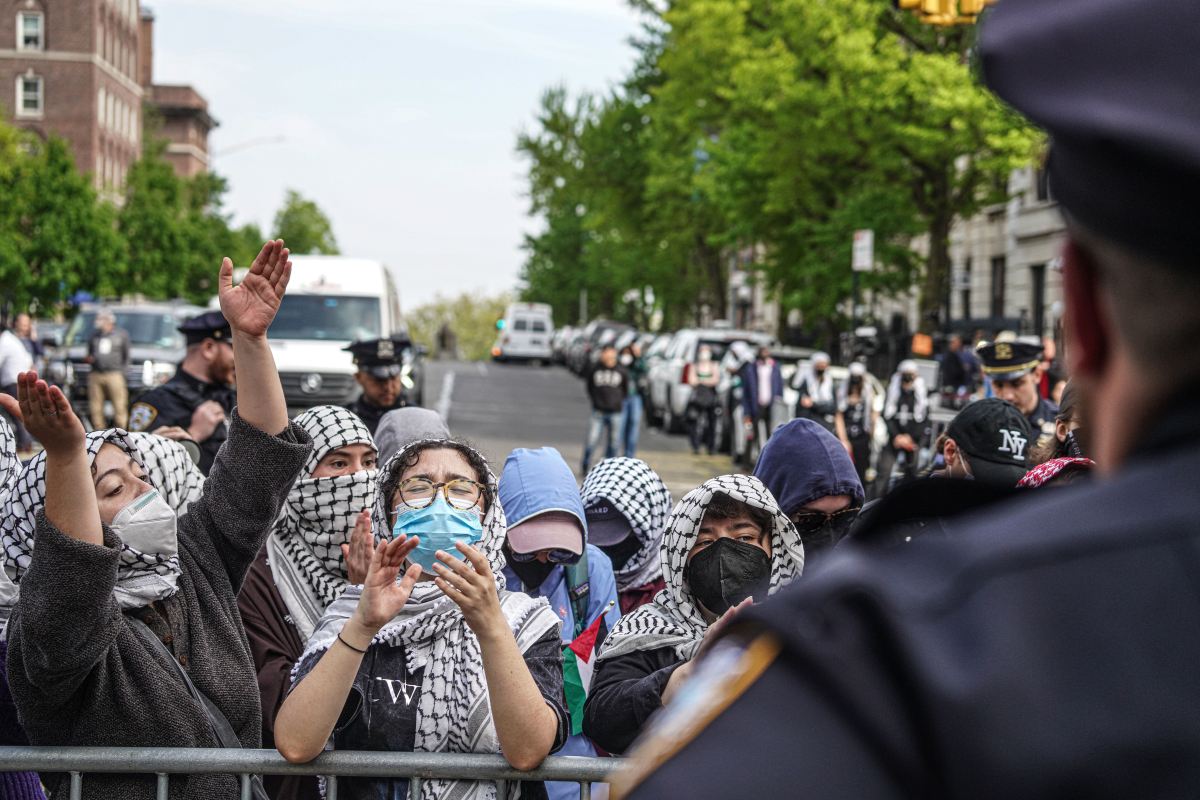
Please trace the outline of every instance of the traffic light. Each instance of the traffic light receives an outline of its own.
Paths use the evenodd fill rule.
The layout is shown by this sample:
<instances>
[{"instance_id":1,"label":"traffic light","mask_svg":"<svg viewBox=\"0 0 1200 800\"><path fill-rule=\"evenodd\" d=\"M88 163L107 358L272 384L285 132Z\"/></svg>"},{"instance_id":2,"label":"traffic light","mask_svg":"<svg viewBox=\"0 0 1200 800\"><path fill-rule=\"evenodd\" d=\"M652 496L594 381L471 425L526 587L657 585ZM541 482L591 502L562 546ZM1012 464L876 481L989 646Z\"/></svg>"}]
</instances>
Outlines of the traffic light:
<instances>
[{"instance_id":1,"label":"traffic light","mask_svg":"<svg viewBox=\"0 0 1200 800\"><path fill-rule=\"evenodd\" d=\"M499 319L496 323L497 330L504 330L506 326L506 319Z\"/></svg>"},{"instance_id":2,"label":"traffic light","mask_svg":"<svg viewBox=\"0 0 1200 800\"><path fill-rule=\"evenodd\" d=\"M893 7L899 10L905 10L916 9L920 7L922 0L893 0Z\"/></svg>"},{"instance_id":3,"label":"traffic light","mask_svg":"<svg viewBox=\"0 0 1200 800\"><path fill-rule=\"evenodd\" d=\"M919 0L919 6L922 13L929 16L948 16L953 14L952 4L952 0Z\"/></svg>"}]
</instances>

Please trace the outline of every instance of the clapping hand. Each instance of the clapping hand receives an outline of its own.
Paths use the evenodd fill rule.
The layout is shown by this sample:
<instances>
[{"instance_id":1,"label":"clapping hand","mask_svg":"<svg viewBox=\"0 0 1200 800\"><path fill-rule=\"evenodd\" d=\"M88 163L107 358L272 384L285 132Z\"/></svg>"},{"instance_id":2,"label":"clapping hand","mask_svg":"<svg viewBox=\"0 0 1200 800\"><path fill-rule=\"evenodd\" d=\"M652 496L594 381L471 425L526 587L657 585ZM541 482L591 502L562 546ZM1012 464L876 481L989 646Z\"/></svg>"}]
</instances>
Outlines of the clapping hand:
<instances>
[{"instance_id":1,"label":"clapping hand","mask_svg":"<svg viewBox=\"0 0 1200 800\"><path fill-rule=\"evenodd\" d=\"M456 548L468 561L464 561L440 550L435 554L442 563L434 564L433 568L437 575L435 583L449 598L459 606L468 625L478 638L483 639L507 628L500 606L495 577L486 558L478 549L461 542L456 542Z\"/></svg>"},{"instance_id":2,"label":"clapping hand","mask_svg":"<svg viewBox=\"0 0 1200 800\"><path fill-rule=\"evenodd\" d=\"M357 517L349 542L341 545L348 581L355 585L363 584L369 571L374 549L374 544L372 535L371 514L369 510L364 509Z\"/></svg>"},{"instance_id":3,"label":"clapping hand","mask_svg":"<svg viewBox=\"0 0 1200 800\"><path fill-rule=\"evenodd\" d=\"M354 619L361 628L373 635L386 624L404 607L421 572L419 565L410 566L401 580L397 581L401 567L408 556L419 543L419 538L402 535L390 541L383 541L374 549L364 582L364 589L354 613Z\"/></svg>"},{"instance_id":4,"label":"clapping hand","mask_svg":"<svg viewBox=\"0 0 1200 800\"><path fill-rule=\"evenodd\" d=\"M221 309L232 329L249 337L264 337L278 310L291 274L292 265L288 258L289 252L281 239L265 243L246 276L237 286L233 286L233 263L228 257L223 260L219 275L219 297Z\"/></svg>"},{"instance_id":5,"label":"clapping hand","mask_svg":"<svg viewBox=\"0 0 1200 800\"><path fill-rule=\"evenodd\" d=\"M0 394L0 406L15 419L20 420L32 436L42 444L48 455L64 455L84 451L86 434L82 424L59 387L47 385L45 381L39 379L36 372L30 371L18 374L17 395L15 399L5 394Z\"/></svg>"}]
</instances>

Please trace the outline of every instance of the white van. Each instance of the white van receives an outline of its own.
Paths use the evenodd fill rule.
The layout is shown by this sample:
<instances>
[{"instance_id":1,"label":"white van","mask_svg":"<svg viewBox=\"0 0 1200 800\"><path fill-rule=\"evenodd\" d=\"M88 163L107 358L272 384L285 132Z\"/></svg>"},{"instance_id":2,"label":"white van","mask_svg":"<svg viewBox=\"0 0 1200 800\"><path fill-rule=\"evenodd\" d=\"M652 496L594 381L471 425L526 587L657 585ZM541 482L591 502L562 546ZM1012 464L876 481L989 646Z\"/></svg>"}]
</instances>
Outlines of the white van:
<instances>
[{"instance_id":1,"label":"white van","mask_svg":"<svg viewBox=\"0 0 1200 800\"><path fill-rule=\"evenodd\" d=\"M553 355L552 343L554 330L551 305L542 303L514 303L507 308L504 318L497 322L499 333L492 351L493 361L534 361L549 364Z\"/></svg>"},{"instance_id":2,"label":"white van","mask_svg":"<svg viewBox=\"0 0 1200 800\"><path fill-rule=\"evenodd\" d=\"M401 319L399 296L395 282L386 266L377 261L336 256L291 256L293 273L280 308L268 332L268 336L289 408L305 408L323 404L342 405L353 401L359 393L352 356L343 349L352 341L404 334L406 329Z\"/></svg>"}]
</instances>

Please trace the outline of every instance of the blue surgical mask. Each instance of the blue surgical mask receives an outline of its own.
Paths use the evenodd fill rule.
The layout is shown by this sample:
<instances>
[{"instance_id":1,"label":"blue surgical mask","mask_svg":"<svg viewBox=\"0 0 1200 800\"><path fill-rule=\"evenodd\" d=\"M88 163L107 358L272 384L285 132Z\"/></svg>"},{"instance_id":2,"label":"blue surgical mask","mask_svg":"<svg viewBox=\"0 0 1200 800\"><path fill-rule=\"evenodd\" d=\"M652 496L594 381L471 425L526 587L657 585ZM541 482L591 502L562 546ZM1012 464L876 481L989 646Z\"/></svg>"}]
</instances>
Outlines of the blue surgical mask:
<instances>
[{"instance_id":1,"label":"blue surgical mask","mask_svg":"<svg viewBox=\"0 0 1200 800\"><path fill-rule=\"evenodd\" d=\"M409 561L420 566L425 573L434 574L433 565L441 562L436 558L436 552L441 550L461 558L455 546L456 542L473 545L481 541L483 528L481 519L477 509L460 510L449 506L440 491L432 503L422 508L402 510L397 516L393 529L393 538L403 535L410 537L419 537L419 544L408 556Z\"/></svg>"}]
</instances>

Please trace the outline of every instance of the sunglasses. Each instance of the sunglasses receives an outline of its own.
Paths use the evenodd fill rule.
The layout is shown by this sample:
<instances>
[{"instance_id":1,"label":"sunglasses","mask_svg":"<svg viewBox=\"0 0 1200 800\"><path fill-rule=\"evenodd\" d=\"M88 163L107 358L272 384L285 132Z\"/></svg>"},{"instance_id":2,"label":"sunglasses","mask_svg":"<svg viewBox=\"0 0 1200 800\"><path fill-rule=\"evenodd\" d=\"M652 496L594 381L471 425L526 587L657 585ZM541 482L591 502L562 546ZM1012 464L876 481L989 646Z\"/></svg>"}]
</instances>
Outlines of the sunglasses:
<instances>
[{"instance_id":1,"label":"sunglasses","mask_svg":"<svg viewBox=\"0 0 1200 800\"><path fill-rule=\"evenodd\" d=\"M826 527L840 534L845 532L859 516L861 507L852 507L828 514L820 512L799 512L791 518L794 525L802 537L814 534Z\"/></svg>"},{"instance_id":2,"label":"sunglasses","mask_svg":"<svg viewBox=\"0 0 1200 800\"><path fill-rule=\"evenodd\" d=\"M536 560L539 552L546 552L548 561L555 564L562 564L571 563L579 559L580 555L576 554L569 550L560 548L552 548L547 551L536 551L528 553L523 553L511 552L512 560L521 563L527 563Z\"/></svg>"}]
</instances>

